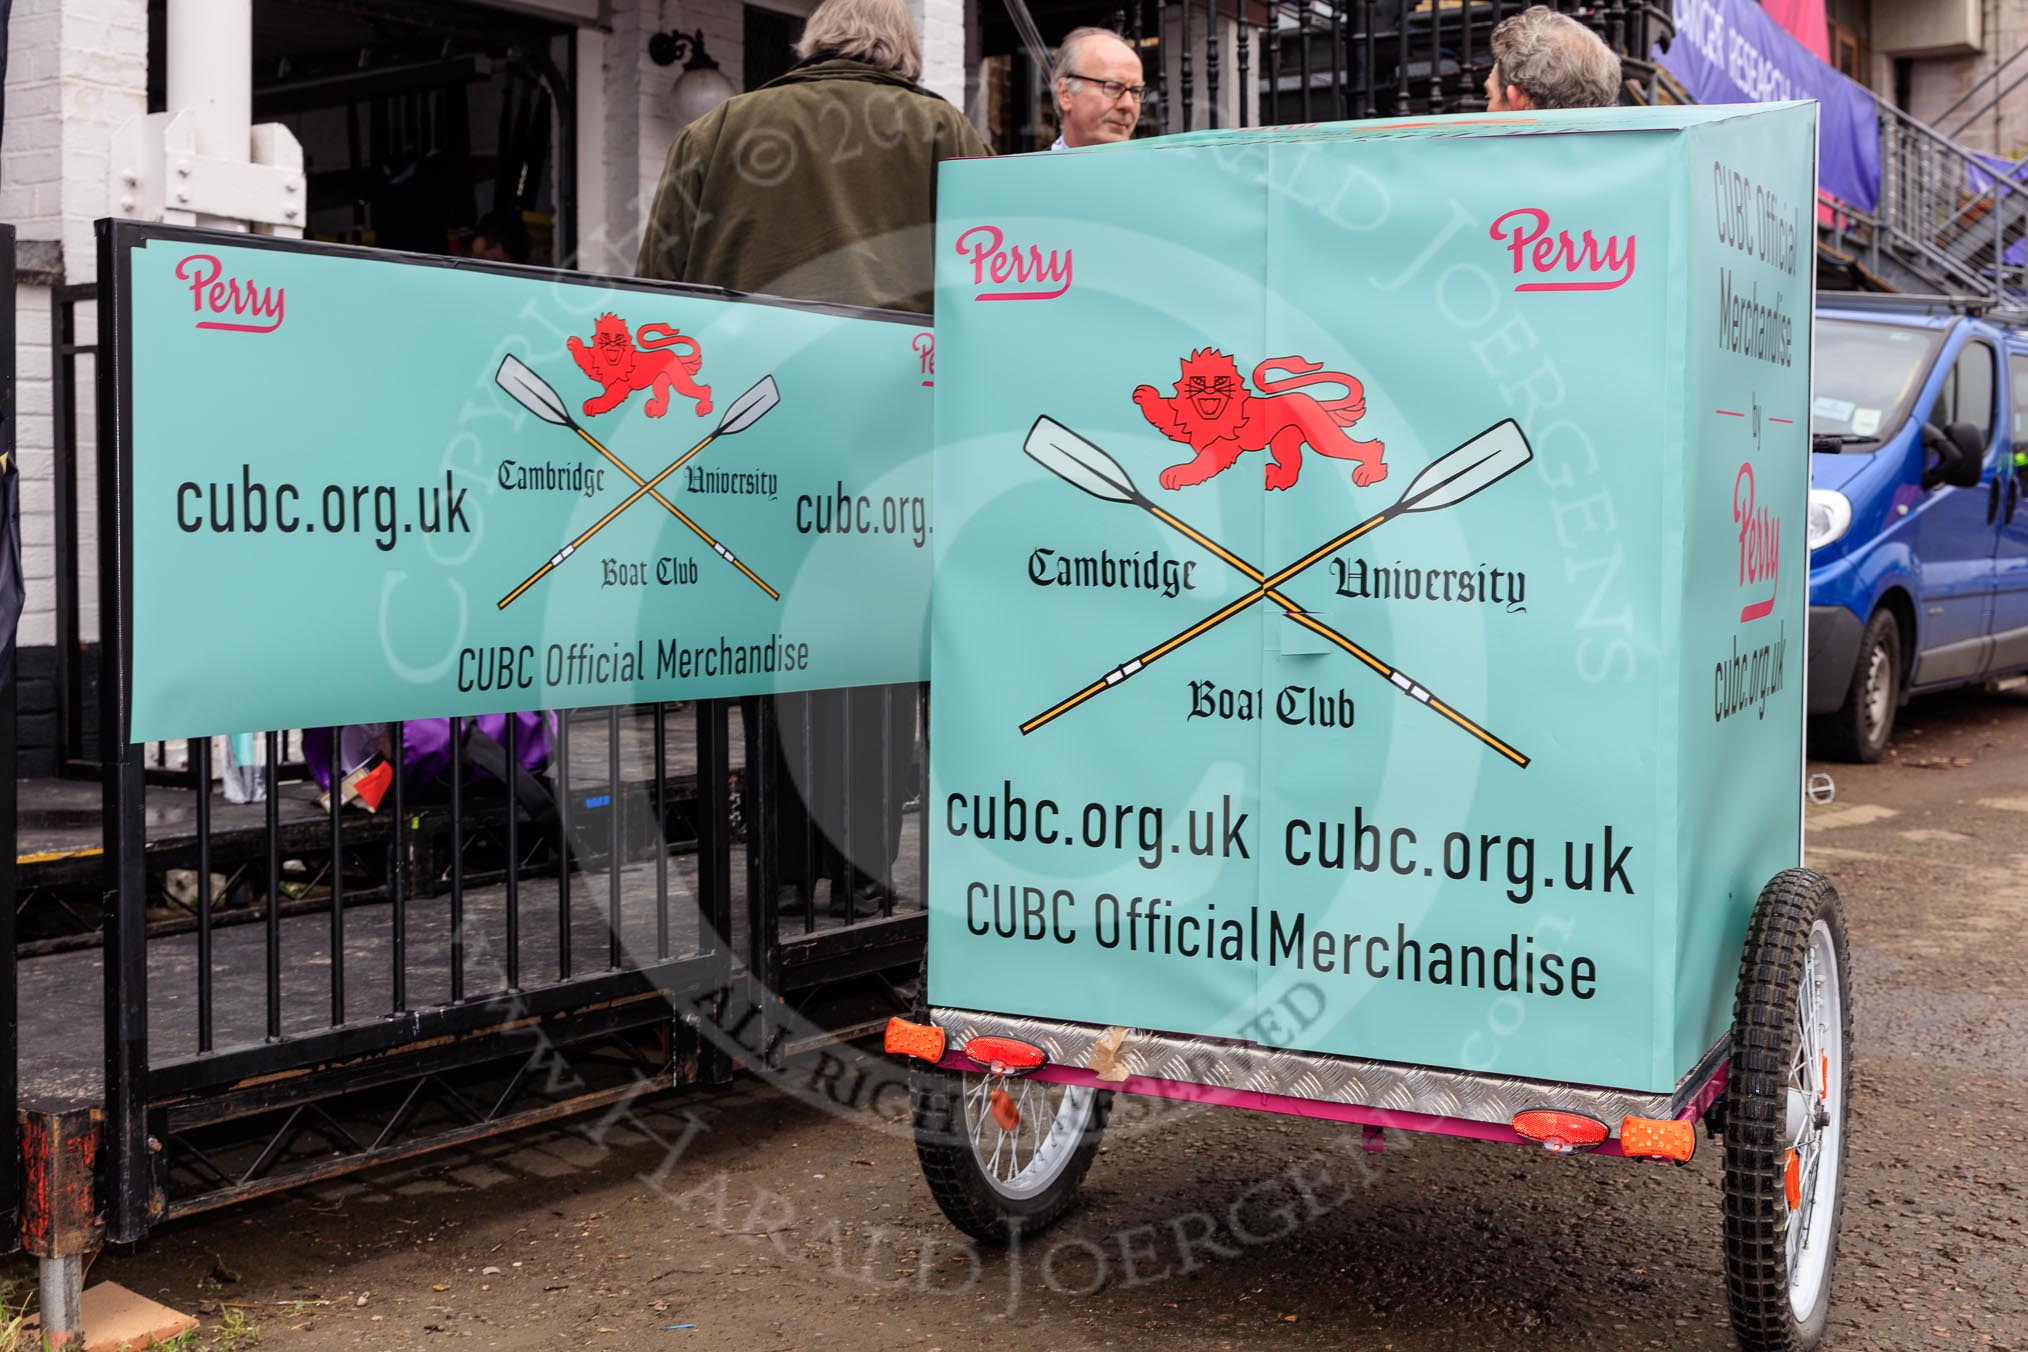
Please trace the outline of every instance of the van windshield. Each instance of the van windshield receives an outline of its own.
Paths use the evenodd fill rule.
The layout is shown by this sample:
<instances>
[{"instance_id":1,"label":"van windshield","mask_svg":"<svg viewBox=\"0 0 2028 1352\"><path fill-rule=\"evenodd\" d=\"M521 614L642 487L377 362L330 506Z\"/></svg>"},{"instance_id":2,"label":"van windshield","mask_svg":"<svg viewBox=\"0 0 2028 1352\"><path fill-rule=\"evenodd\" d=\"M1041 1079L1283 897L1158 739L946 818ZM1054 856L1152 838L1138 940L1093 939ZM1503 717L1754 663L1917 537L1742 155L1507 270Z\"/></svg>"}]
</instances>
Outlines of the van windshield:
<instances>
[{"instance_id":1,"label":"van windshield","mask_svg":"<svg viewBox=\"0 0 2028 1352\"><path fill-rule=\"evenodd\" d=\"M1900 428L1944 338L1941 330L1819 318L1815 323L1814 376L1811 428L1814 437L1831 439L1819 444L1826 449L1869 451Z\"/></svg>"}]
</instances>

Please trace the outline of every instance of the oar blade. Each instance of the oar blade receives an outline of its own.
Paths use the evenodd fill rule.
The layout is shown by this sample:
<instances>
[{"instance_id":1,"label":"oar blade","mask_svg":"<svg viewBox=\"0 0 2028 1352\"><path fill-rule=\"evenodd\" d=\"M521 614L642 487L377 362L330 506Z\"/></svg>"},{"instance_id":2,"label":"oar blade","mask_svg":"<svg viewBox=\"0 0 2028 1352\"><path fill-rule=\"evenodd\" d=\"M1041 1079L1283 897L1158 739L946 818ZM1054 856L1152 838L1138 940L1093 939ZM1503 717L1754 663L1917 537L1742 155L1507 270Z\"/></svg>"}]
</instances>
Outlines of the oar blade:
<instances>
[{"instance_id":1,"label":"oar blade","mask_svg":"<svg viewBox=\"0 0 2028 1352\"><path fill-rule=\"evenodd\" d=\"M1510 419L1491 427L1425 468L1414 480L1400 502L1402 511L1430 511L1455 505L1515 471L1532 459L1532 451L1519 425Z\"/></svg>"},{"instance_id":2,"label":"oar blade","mask_svg":"<svg viewBox=\"0 0 2028 1352\"><path fill-rule=\"evenodd\" d=\"M1025 452L1045 468L1076 487L1102 500L1126 503L1137 501L1139 495L1127 471L1101 449L1049 417L1037 418L1024 444Z\"/></svg>"},{"instance_id":3,"label":"oar blade","mask_svg":"<svg viewBox=\"0 0 2028 1352\"><path fill-rule=\"evenodd\" d=\"M515 356L506 355L496 373L496 382L523 407L546 422L566 426L571 425L571 418L565 405L552 387Z\"/></svg>"},{"instance_id":4,"label":"oar blade","mask_svg":"<svg viewBox=\"0 0 2028 1352\"><path fill-rule=\"evenodd\" d=\"M729 406L713 434L720 437L733 435L750 427L780 403L780 394L773 375L764 377Z\"/></svg>"}]
</instances>

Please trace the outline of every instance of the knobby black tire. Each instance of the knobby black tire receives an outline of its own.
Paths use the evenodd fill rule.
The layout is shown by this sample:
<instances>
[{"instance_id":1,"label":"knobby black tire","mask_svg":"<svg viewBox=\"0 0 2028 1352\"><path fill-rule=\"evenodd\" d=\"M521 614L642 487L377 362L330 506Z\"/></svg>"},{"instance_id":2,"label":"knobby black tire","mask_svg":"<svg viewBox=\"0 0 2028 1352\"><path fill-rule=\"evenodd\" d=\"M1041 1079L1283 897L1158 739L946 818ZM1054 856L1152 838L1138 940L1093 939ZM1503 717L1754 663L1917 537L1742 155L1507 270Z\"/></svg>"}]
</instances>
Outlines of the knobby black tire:
<instances>
[{"instance_id":1,"label":"knobby black tire","mask_svg":"<svg viewBox=\"0 0 2028 1352\"><path fill-rule=\"evenodd\" d=\"M925 1180L940 1209L959 1230L985 1244L1004 1246L1040 1233L1064 1214L1097 1154L1112 1105L1112 1092L1098 1091L1082 1138L1060 1175L1047 1187L1029 1198L1011 1199L993 1190L973 1147L965 1121L962 1074L920 1064L911 1071L911 1093L915 1142ZM928 1017L926 962L914 1014L919 1021Z\"/></svg>"},{"instance_id":2,"label":"knobby black tire","mask_svg":"<svg viewBox=\"0 0 2028 1352\"><path fill-rule=\"evenodd\" d=\"M1743 1352L1810 1352L1823 1338L1834 1275L1838 1229L1844 1203L1852 1064L1847 935L1839 899L1830 882L1817 873L1793 868L1770 880L1758 899L1743 952L1735 1005L1729 1076L1723 1102L1725 1263L1732 1328ZM1796 1010L1804 956L1814 924L1825 921L1836 958L1842 1046L1837 1158L1820 1166L1835 1170L1832 1209L1821 1230L1829 1250L1816 1303L1799 1319L1792 1308L1786 1240L1790 1220L1784 1180L1787 1147L1783 1141L1788 1076L1798 1037Z\"/></svg>"}]
</instances>

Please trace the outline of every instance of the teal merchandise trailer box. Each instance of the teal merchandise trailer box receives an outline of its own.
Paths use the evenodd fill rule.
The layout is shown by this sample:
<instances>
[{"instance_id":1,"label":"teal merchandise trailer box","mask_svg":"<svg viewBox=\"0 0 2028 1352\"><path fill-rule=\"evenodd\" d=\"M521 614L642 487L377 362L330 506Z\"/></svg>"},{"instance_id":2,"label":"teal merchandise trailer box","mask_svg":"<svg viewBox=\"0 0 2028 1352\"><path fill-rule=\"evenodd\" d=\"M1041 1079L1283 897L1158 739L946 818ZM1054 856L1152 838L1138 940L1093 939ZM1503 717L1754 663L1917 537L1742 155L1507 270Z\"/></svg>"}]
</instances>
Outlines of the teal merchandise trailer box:
<instances>
[{"instance_id":1,"label":"teal merchandise trailer box","mask_svg":"<svg viewBox=\"0 0 2028 1352\"><path fill-rule=\"evenodd\" d=\"M939 1008L1664 1095L1707 1064L1730 1024L1741 944L1760 887L1800 857L1815 105L1786 103L1748 108L1620 109L1222 132L942 167L938 238L929 1001Z\"/></svg>"}]
</instances>

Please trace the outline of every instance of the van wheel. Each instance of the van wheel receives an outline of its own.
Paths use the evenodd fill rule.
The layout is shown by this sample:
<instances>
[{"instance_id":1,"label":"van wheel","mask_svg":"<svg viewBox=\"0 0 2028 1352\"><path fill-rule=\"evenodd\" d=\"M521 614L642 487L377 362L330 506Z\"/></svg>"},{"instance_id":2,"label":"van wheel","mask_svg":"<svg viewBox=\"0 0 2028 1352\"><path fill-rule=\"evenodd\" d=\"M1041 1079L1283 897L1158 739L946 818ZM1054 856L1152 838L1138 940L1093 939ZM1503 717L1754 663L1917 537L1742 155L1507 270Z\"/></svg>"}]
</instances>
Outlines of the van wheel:
<instances>
[{"instance_id":1,"label":"van wheel","mask_svg":"<svg viewBox=\"0 0 2028 1352\"><path fill-rule=\"evenodd\" d=\"M1878 762L1884 754L1892 732L1900 697L1901 637L1898 624L1891 612L1883 608L1874 612L1863 632L1848 692L1841 708L1824 721L1826 751L1837 758L1867 764Z\"/></svg>"}]
</instances>

